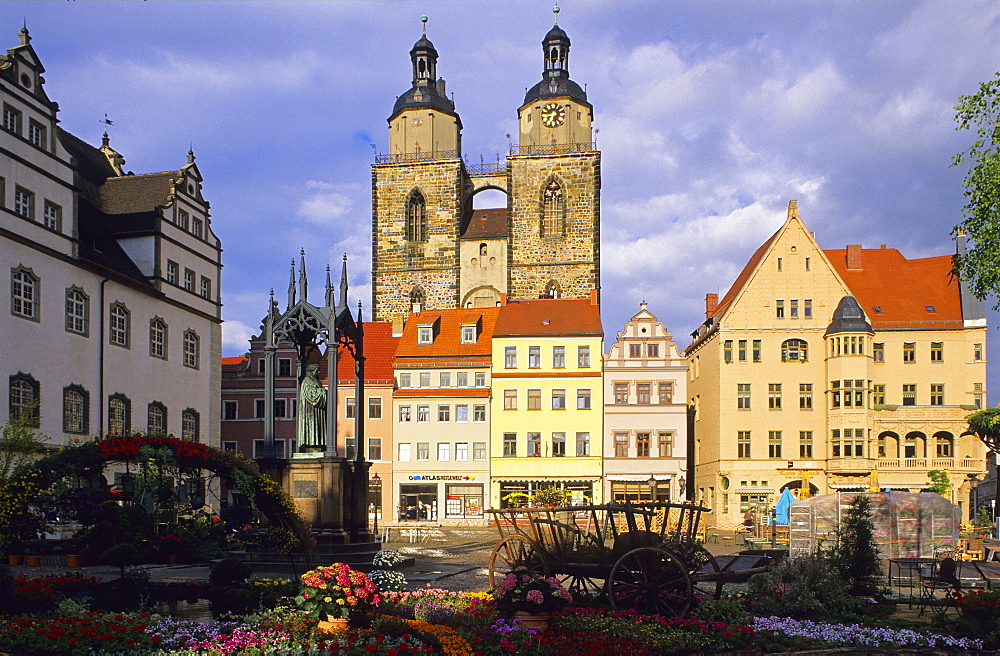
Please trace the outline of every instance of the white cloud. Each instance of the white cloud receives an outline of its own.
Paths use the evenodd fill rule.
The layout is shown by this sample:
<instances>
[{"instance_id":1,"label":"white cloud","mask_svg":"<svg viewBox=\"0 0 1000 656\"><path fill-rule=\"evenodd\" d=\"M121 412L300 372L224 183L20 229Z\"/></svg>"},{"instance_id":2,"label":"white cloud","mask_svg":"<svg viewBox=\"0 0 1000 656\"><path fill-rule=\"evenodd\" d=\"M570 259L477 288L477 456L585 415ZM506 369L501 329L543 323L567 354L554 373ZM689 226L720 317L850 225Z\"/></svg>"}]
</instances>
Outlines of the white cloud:
<instances>
[{"instance_id":1,"label":"white cloud","mask_svg":"<svg viewBox=\"0 0 1000 656\"><path fill-rule=\"evenodd\" d=\"M256 332L243 322L235 319L231 319L223 322L222 327L222 345L224 355L240 355L249 350L249 340Z\"/></svg>"},{"instance_id":2,"label":"white cloud","mask_svg":"<svg viewBox=\"0 0 1000 656\"><path fill-rule=\"evenodd\" d=\"M347 214L351 209L353 202L349 196L336 192L328 192L324 193L318 193L302 200L297 213L311 223L322 225L328 225Z\"/></svg>"}]
</instances>

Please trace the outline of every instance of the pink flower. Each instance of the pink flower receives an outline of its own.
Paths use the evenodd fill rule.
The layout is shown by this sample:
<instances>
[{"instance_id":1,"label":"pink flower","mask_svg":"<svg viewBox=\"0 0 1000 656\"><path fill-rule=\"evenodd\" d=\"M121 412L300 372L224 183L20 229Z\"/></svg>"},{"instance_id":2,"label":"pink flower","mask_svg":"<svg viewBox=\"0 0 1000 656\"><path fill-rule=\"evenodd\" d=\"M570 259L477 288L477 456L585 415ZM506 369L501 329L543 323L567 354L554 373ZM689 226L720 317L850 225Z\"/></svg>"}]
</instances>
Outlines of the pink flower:
<instances>
[{"instance_id":1,"label":"pink flower","mask_svg":"<svg viewBox=\"0 0 1000 656\"><path fill-rule=\"evenodd\" d=\"M539 590L533 590L528 591L526 597L527 601L531 602L537 605L541 605L544 601L544 597L543 593Z\"/></svg>"}]
</instances>

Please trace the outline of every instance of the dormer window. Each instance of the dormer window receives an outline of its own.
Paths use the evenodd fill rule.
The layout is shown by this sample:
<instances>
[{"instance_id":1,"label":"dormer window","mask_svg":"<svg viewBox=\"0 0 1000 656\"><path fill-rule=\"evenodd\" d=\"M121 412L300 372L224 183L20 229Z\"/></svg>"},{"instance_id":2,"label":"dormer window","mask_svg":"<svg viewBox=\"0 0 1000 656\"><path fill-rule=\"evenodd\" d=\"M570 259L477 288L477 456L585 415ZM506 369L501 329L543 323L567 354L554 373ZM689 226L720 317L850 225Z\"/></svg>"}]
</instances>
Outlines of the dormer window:
<instances>
[{"instance_id":1,"label":"dormer window","mask_svg":"<svg viewBox=\"0 0 1000 656\"><path fill-rule=\"evenodd\" d=\"M881 306L873 306L873 311L878 314L881 314L883 311Z\"/></svg>"},{"instance_id":2,"label":"dormer window","mask_svg":"<svg viewBox=\"0 0 1000 656\"><path fill-rule=\"evenodd\" d=\"M926 311L929 313L936 313L936 307L932 305L928 305L924 307L926 307Z\"/></svg>"},{"instance_id":3,"label":"dormer window","mask_svg":"<svg viewBox=\"0 0 1000 656\"><path fill-rule=\"evenodd\" d=\"M461 343L466 344L472 344L476 343L477 336L476 325L474 324L463 324L461 327Z\"/></svg>"},{"instance_id":4,"label":"dormer window","mask_svg":"<svg viewBox=\"0 0 1000 656\"><path fill-rule=\"evenodd\" d=\"M418 344L433 344L433 326L418 326Z\"/></svg>"}]
</instances>

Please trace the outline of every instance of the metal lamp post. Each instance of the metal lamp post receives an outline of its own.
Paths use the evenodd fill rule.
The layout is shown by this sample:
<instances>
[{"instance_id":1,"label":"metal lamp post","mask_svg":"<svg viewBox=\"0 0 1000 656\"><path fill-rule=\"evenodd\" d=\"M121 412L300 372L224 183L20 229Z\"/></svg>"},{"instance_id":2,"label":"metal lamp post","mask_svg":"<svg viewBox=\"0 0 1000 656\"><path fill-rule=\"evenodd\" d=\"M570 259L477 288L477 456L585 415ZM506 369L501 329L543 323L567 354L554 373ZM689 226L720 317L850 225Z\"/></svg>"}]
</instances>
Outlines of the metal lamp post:
<instances>
[{"instance_id":1,"label":"metal lamp post","mask_svg":"<svg viewBox=\"0 0 1000 656\"><path fill-rule=\"evenodd\" d=\"M657 486L657 480L654 475L651 474L650 478L648 479L648 483L650 490L651 498L651 502L655 503L657 500L656 496Z\"/></svg>"},{"instance_id":2,"label":"metal lamp post","mask_svg":"<svg viewBox=\"0 0 1000 656\"><path fill-rule=\"evenodd\" d=\"M375 493L375 506L373 532L375 536L378 536L379 531L378 526L378 518L380 513L381 503L381 490L382 482L378 473L375 473L371 480Z\"/></svg>"},{"instance_id":3,"label":"metal lamp post","mask_svg":"<svg viewBox=\"0 0 1000 656\"><path fill-rule=\"evenodd\" d=\"M979 496L978 489L980 482L978 473L969 475L970 483L970 522L974 527L976 521L979 502L978 497Z\"/></svg>"}]
</instances>

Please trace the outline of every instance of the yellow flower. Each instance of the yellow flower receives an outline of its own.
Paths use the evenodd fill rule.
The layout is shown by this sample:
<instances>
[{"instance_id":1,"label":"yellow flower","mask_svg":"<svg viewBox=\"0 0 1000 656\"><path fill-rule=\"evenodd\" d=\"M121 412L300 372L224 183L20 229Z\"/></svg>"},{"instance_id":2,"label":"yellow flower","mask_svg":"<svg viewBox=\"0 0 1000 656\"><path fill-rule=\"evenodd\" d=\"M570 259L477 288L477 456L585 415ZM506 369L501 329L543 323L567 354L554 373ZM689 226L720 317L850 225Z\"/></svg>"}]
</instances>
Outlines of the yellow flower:
<instances>
[{"instance_id":1,"label":"yellow flower","mask_svg":"<svg viewBox=\"0 0 1000 656\"><path fill-rule=\"evenodd\" d=\"M332 601L331 597L325 597L324 600L325 603L329 603Z\"/></svg>"},{"instance_id":2,"label":"yellow flower","mask_svg":"<svg viewBox=\"0 0 1000 656\"><path fill-rule=\"evenodd\" d=\"M335 602L339 605L344 605L345 603L344 599L342 598L338 598Z\"/></svg>"}]
</instances>

